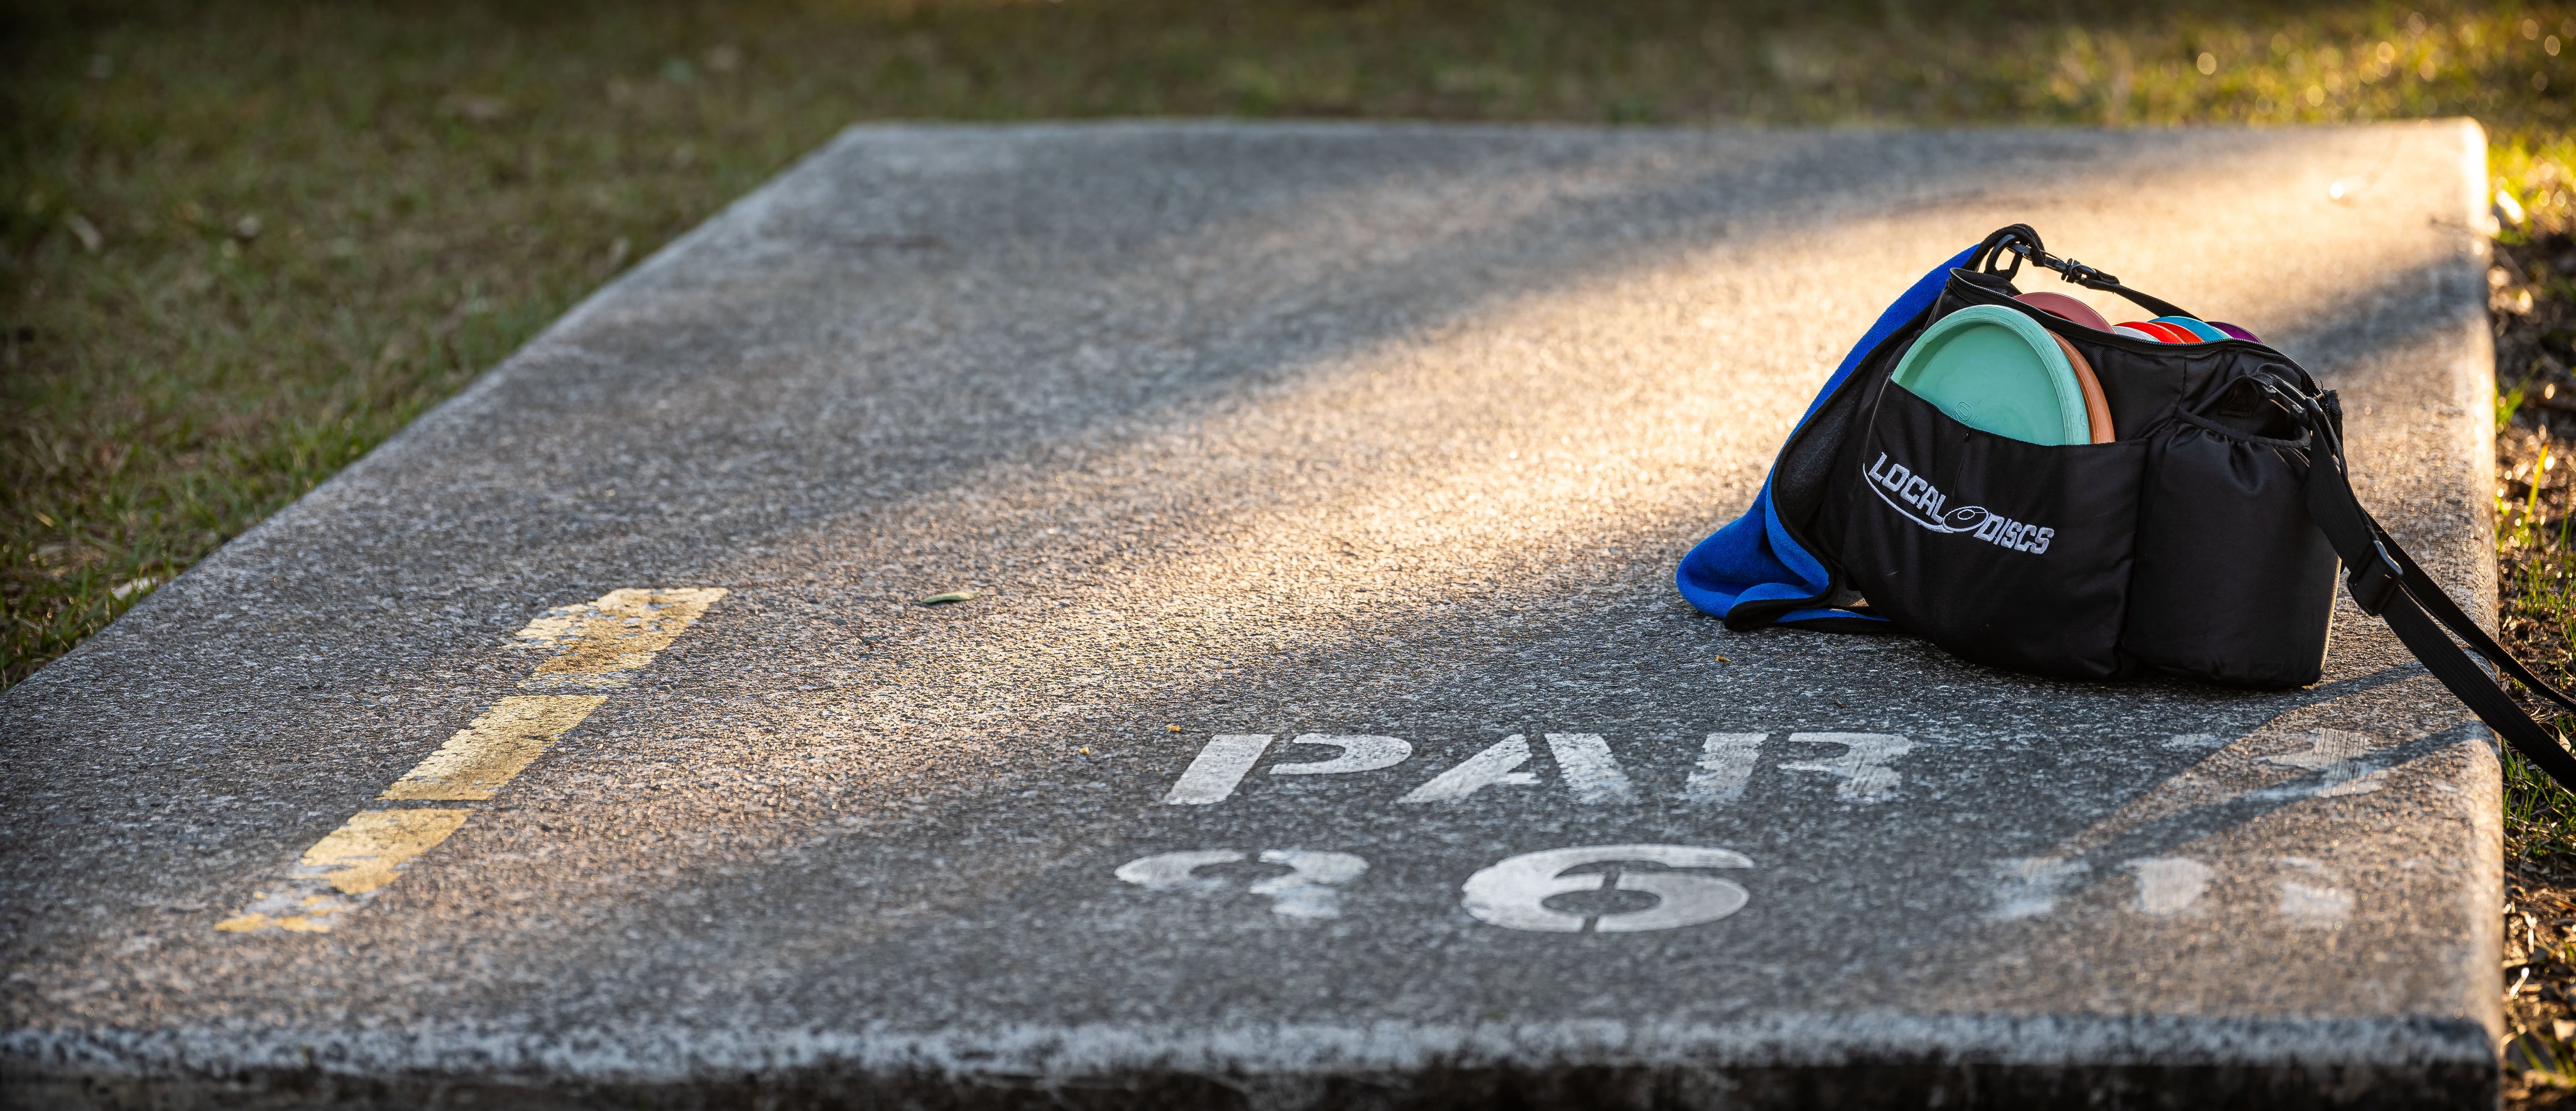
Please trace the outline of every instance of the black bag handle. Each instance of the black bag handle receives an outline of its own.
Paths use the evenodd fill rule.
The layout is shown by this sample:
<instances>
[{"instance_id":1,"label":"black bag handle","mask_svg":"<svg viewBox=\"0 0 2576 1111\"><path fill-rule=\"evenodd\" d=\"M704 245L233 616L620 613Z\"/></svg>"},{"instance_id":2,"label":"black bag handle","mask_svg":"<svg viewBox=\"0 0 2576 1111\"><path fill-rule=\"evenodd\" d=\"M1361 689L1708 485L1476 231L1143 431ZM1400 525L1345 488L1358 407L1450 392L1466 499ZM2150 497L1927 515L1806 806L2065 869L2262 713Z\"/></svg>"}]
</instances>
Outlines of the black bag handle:
<instances>
[{"instance_id":1,"label":"black bag handle","mask_svg":"<svg viewBox=\"0 0 2576 1111\"><path fill-rule=\"evenodd\" d=\"M2265 378L2263 387L2302 414L2314 440L2305 486L2307 510L2349 570L2345 587L2362 612L2382 618L2416 658L2515 751L2565 789L2576 791L2576 757L2519 707L2494 678L2476 664L2443 630L2459 637L2472 651L2537 695L2573 713L2576 700L2533 673L2478 626L2359 503L2352 490L2336 422L2328 414L2333 395L2314 396Z\"/></svg>"},{"instance_id":2,"label":"black bag handle","mask_svg":"<svg viewBox=\"0 0 2576 1111\"><path fill-rule=\"evenodd\" d=\"M1983 273L2000 274L2008 280L2017 274L2024 260L2057 272L2064 281L2088 288L2115 293L2159 316L2200 317L2171 303L2124 286L2117 277L2069 258L2059 258L2046 253L2037 232L2027 224L2013 224L1997 230L1985 238L1969 265ZM2009 268L1999 269L1995 266L2008 254L2012 256Z\"/></svg>"}]
</instances>

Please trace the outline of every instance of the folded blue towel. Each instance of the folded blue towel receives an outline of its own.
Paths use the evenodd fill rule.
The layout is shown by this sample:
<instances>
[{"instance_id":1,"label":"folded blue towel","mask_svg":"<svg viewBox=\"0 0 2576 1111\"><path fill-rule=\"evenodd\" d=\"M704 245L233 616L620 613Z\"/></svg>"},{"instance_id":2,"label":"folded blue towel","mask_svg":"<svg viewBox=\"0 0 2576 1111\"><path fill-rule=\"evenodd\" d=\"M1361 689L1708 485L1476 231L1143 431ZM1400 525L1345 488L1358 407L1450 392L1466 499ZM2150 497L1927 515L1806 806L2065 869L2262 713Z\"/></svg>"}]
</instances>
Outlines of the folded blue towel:
<instances>
[{"instance_id":1,"label":"folded blue towel","mask_svg":"<svg viewBox=\"0 0 2576 1111\"><path fill-rule=\"evenodd\" d=\"M1773 508L1769 477L1747 512L1693 547L1676 570L1677 586L1687 601L1701 611L1721 618L1745 603L1795 601L1815 604L1779 613L1770 623L1844 631L1887 625L1886 620L1826 605L1832 591L1830 575L1822 563L1790 537ZM1927 273L1886 309L1835 370L1801 418L1802 426L1874 348L1935 302L1954 267L1967 266L1979 248L1972 247Z\"/></svg>"}]
</instances>

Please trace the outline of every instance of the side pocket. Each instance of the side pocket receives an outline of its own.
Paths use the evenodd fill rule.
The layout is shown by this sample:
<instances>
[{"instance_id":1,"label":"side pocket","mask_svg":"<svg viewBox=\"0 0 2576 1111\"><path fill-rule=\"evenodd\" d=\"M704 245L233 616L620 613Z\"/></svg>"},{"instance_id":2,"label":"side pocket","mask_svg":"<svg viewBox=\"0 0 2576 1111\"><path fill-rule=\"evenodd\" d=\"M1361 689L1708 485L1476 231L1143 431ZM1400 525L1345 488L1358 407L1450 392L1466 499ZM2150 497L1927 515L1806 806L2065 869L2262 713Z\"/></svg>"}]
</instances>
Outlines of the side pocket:
<instances>
[{"instance_id":1,"label":"side pocket","mask_svg":"<svg viewBox=\"0 0 2576 1111\"><path fill-rule=\"evenodd\" d=\"M2119 652L2147 444L2143 441L2047 447L1992 435L1960 424L1901 386L1886 386L1853 473L1841 550L1847 574L1875 612L1973 662L2051 675L2100 680L2130 670Z\"/></svg>"},{"instance_id":2,"label":"side pocket","mask_svg":"<svg viewBox=\"0 0 2576 1111\"><path fill-rule=\"evenodd\" d=\"M2302 686L2319 680L2325 655L2338 561L2330 545L2306 514L2303 484L2306 464L2295 442L2238 434L2214 424L2183 419L2151 439L2124 650L2142 663L2169 672L2239 686L2270 688Z\"/></svg>"}]
</instances>

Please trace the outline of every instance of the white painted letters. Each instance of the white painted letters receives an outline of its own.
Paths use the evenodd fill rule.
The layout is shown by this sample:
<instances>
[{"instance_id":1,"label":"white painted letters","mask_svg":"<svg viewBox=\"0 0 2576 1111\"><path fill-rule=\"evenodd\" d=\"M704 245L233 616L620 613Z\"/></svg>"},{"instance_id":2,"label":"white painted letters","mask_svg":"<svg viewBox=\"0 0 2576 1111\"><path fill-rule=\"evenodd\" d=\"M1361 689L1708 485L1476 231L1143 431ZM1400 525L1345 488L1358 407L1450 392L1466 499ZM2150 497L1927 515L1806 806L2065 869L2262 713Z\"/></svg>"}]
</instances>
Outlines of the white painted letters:
<instances>
[{"instance_id":1,"label":"white painted letters","mask_svg":"<svg viewBox=\"0 0 2576 1111\"><path fill-rule=\"evenodd\" d=\"M1464 799L1485 787L1497 784L1528 785L1538 782L1534 774L1515 770L1531 758L1531 750L1524 735L1514 734L1480 752L1423 784L1398 801L1408 803L1450 802Z\"/></svg>"},{"instance_id":2,"label":"white painted letters","mask_svg":"<svg viewBox=\"0 0 2576 1111\"><path fill-rule=\"evenodd\" d=\"M1635 793L1629 780L1612 756L1604 738L1595 734L1550 734L1545 736L1559 768L1579 805L1595 805L1635 801Z\"/></svg>"},{"instance_id":3,"label":"white painted letters","mask_svg":"<svg viewBox=\"0 0 2576 1111\"><path fill-rule=\"evenodd\" d=\"M2187 857L2151 857L2132 860L2126 866L2137 879L2137 911L2153 916L2169 916L2189 910L2202 898L2215 872L2208 864Z\"/></svg>"},{"instance_id":4,"label":"white painted letters","mask_svg":"<svg viewBox=\"0 0 2576 1111\"><path fill-rule=\"evenodd\" d=\"M1996 861L1997 878L1995 919L2007 921L2045 916L2055 910L2058 897L2089 871L2087 864L2056 857L2035 857Z\"/></svg>"},{"instance_id":5,"label":"white painted letters","mask_svg":"<svg viewBox=\"0 0 2576 1111\"><path fill-rule=\"evenodd\" d=\"M1338 888L1359 877L1368 868L1365 859L1348 853L1291 849L1262 851L1258 859L1264 863L1286 865L1291 872L1253 882L1243 890L1270 898L1274 915L1307 921L1332 919L1340 916ZM1213 894L1229 886L1225 880L1193 876L1196 868L1245 861L1247 854L1236 850L1195 850L1160 853L1133 860L1114 870L1117 879L1155 891L1186 891L1201 894Z\"/></svg>"},{"instance_id":6,"label":"white painted letters","mask_svg":"<svg viewBox=\"0 0 2576 1111\"><path fill-rule=\"evenodd\" d=\"M1550 762L1576 805L1638 804L1645 797L1604 736L1596 733L1543 733L1550 760L1530 769L1534 749L1528 736L1515 732L1404 793L1398 801L1413 804L1461 802L1480 795L1487 787L1539 785ZM1877 803L1897 797L1903 777L1892 765L1915 747L1910 738L1886 733L1800 732L1787 735L1786 744L1839 744L1844 751L1831 757L1779 763L1780 770L1835 776L1835 796L1846 803ZM1174 805L1211 805L1232 798L1278 738L1270 734L1220 734L1211 738L1161 800ZM1680 799L1697 808L1737 805L1743 799L1769 735L1757 732L1709 732L1681 788ZM1273 762L1268 772L1275 776L1347 775L1396 768L1414 755L1412 743L1394 736L1304 733L1278 745L1317 745L1339 750L1327 759ZM1658 795L1672 788L1655 784Z\"/></svg>"},{"instance_id":7,"label":"white painted letters","mask_svg":"<svg viewBox=\"0 0 2576 1111\"><path fill-rule=\"evenodd\" d=\"M1245 854L1234 849L1169 852L1143 857L1120 866L1114 873L1121 880L1153 890L1190 890L1211 891L1223 886L1220 880L1193 878L1192 873L1197 867L1242 861Z\"/></svg>"},{"instance_id":8,"label":"white painted letters","mask_svg":"<svg viewBox=\"0 0 2576 1111\"><path fill-rule=\"evenodd\" d=\"M1709 733L1706 738L1701 755L1685 786L1684 797L1687 802L1699 806L1724 806L1740 799L1755 767L1765 733Z\"/></svg>"},{"instance_id":9,"label":"white painted letters","mask_svg":"<svg viewBox=\"0 0 2576 1111\"><path fill-rule=\"evenodd\" d=\"M2273 787L2257 794L2257 798L2337 797L2377 792L2386 785L2388 768L2379 766L2381 759L2375 756L2380 743L2368 734L2336 729L2314 729L2305 734L2311 750L2265 757L2265 763L2319 773L2317 782Z\"/></svg>"},{"instance_id":10,"label":"white painted letters","mask_svg":"<svg viewBox=\"0 0 2576 1111\"><path fill-rule=\"evenodd\" d=\"M2277 911L2297 929L2328 929L2341 925L2349 916L2354 904L2352 893L2337 884L2331 871L2321 862L2302 857L2282 857L2275 860L2276 864L2297 874L2282 877L2279 881Z\"/></svg>"},{"instance_id":11,"label":"white painted letters","mask_svg":"<svg viewBox=\"0 0 2576 1111\"><path fill-rule=\"evenodd\" d=\"M1272 735L1216 735L1210 740L1163 799L1166 804L1191 805L1210 805L1229 797L1272 740Z\"/></svg>"},{"instance_id":12,"label":"white painted letters","mask_svg":"<svg viewBox=\"0 0 2576 1111\"><path fill-rule=\"evenodd\" d=\"M1490 785L1534 785L1540 780L1535 773L1517 771L1533 754L1525 735L1514 734L1433 778L1398 800L1406 803L1451 802L1465 799ZM1578 804L1588 805L1633 802L1638 798L1633 786L1599 734L1545 734L1545 738L1558 769Z\"/></svg>"},{"instance_id":13,"label":"white painted letters","mask_svg":"<svg viewBox=\"0 0 2576 1111\"><path fill-rule=\"evenodd\" d=\"M1334 746L1342 750L1337 756L1323 761L1276 764L1270 770L1271 775L1317 775L1354 773L1381 769L1401 763L1412 754L1409 742L1390 736L1351 735L1326 735L1309 733L1296 736L1289 743L1294 744Z\"/></svg>"},{"instance_id":14,"label":"white painted letters","mask_svg":"<svg viewBox=\"0 0 2576 1111\"><path fill-rule=\"evenodd\" d=\"M1364 859L1348 853L1292 849L1263 851L1259 859L1265 863L1284 864L1292 869L1290 873L1255 882L1247 890L1273 899L1273 914L1304 920L1319 920L1339 917L1339 887L1360 876L1368 868Z\"/></svg>"},{"instance_id":15,"label":"white painted letters","mask_svg":"<svg viewBox=\"0 0 2576 1111\"><path fill-rule=\"evenodd\" d=\"M1912 742L1904 736L1872 733L1806 732L1790 734L1788 743L1831 743L1845 746L1845 752L1835 759L1780 764L1781 770L1819 772L1841 777L1835 796L1845 801L1871 803L1893 797L1902 776L1888 765L1911 750Z\"/></svg>"},{"instance_id":16,"label":"white painted letters","mask_svg":"<svg viewBox=\"0 0 2576 1111\"><path fill-rule=\"evenodd\" d=\"M1730 850L1666 844L1626 844L1555 849L1514 856L1475 873L1462 887L1464 909L1481 921L1511 929L1542 932L1638 932L1678 928L1718 920L1739 910L1750 898L1744 888L1728 880L1674 869L1751 868L1752 861ZM1658 897L1657 905L1643 910L1593 915L1549 908L1544 902L1555 896L1598 890L1644 892ZM1662 869L1631 867L1568 874L1588 865L1659 865Z\"/></svg>"}]
</instances>

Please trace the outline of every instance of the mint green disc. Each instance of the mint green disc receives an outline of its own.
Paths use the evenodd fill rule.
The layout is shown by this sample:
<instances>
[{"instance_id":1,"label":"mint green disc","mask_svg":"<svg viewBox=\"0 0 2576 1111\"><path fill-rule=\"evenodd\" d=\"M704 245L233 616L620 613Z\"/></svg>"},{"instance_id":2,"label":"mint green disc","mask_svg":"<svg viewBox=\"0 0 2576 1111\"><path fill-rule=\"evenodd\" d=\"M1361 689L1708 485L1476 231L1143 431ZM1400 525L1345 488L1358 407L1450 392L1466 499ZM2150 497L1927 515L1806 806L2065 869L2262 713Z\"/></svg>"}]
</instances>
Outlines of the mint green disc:
<instances>
[{"instance_id":1,"label":"mint green disc","mask_svg":"<svg viewBox=\"0 0 2576 1111\"><path fill-rule=\"evenodd\" d=\"M1961 423L1994 434L2041 445L2086 444L2092 439L2082 389L2064 352L2044 328L2018 312L2000 306L1982 305L1959 309L1930 325L1903 358L1891 379Z\"/></svg>"}]
</instances>

